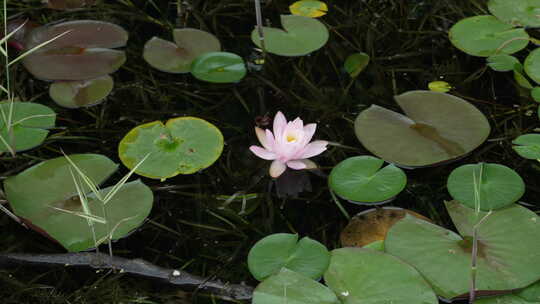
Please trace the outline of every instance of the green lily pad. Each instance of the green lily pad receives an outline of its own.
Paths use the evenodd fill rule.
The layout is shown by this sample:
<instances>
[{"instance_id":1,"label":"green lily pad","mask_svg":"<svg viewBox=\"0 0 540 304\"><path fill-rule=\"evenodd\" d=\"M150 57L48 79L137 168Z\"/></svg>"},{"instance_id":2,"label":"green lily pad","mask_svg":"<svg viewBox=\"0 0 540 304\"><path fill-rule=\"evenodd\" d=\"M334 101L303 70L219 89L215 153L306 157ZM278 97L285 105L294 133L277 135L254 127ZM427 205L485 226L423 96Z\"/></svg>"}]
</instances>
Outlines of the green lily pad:
<instances>
[{"instance_id":1,"label":"green lily pad","mask_svg":"<svg viewBox=\"0 0 540 304\"><path fill-rule=\"evenodd\" d=\"M536 86L531 89L531 96L534 100L535 101L540 103L540 87Z\"/></svg>"},{"instance_id":2,"label":"green lily pad","mask_svg":"<svg viewBox=\"0 0 540 304\"><path fill-rule=\"evenodd\" d=\"M534 159L532 160L540 159L540 134L526 134L520 136L511 142L515 145L512 148L522 157L528 159Z\"/></svg>"},{"instance_id":3,"label":"green lily pad","mask_svg":"<svg viewBox=\"0 0 540 304\"><path fill-rule=\"evenodd\" d=\"M255 278L260 281L267 279L268 277L277 273L283 268L286 268L299 273L313 279L319 278L327 268L330 260L330 254L324 245L307 237L302 238L298 241L298 234L277 233L268 236L258 241L251 249L248 255L248 266L250 271Z\"/></svg>"},{"instance_id":4,"label":"green lily pad","mask_svg":"<svg viewBox=\"0 0 540 304\"><path fill-rule=\"evenodd\" d=\"M27 102L15 102L11 103L5 101L0 103L0 136L5 140L0 142L0 152L6 152L11 151L4 141L8 143L11 148L15 151L22 151L34 148L42 143L50 132L47 130L55 126L56 113L51 109L46 106L40 104ZM11 127L7 126L10 121ZM9 117L11 112L11 120Z\"/></svg>"},{"instance_id":5,"label":"green lily pad","mask_svg":"<svg viewBox=\"0 0 540 304\"><path fill-rule=\"evenodd\" d=\"M231 83L240 81L246 74L246 69L245 64L242 58L236 54L225 52L209 52L211 53L206 53L196 58L192 63L191 72L194 77L200 80L216 83Z\"/></svg>"},{"instance_id":6,"label":"green lily pad","mask_svg":"<svg viewBox=\"0 0 540 304\"><path fill-rule=\"evenodd\" d=\"M514 203L525 193L525 185L522 178L513 170L503 165L481 163L475 164L463 165L453 170L448 177L447 185L450 195L456 200L471 208L475 208L478 202L480 210L488 211L504 207Z\"/></svg>"},{"instance_id":7,"label":"green lily pad","mask_svg":"<svg viewBox=\"0 0 540 304\"><path fill-rule=\"evenodd\" d=\"M517 26L521 26L540 27L540 21L538 17L540 14L540 2L537 0L514 0L510 1L506 0L490 0L488 3L488 9L493 15L502 21Z\"/></svg>"},{"instance_id":8,"label":"green lily pad","mask_svg":"<svg viewBox=\"0 0 540 304\"><path fill-rule=\"evenodd\" d=\"M376 105L373 105L359 114L355 122L355 133L362 144L372 153L388 162L405 167L424 167L459 158L469 153L486 140L490 132L490 127L488 121L482 113L467 101L449 94L438 92L417 90L404 93L394 97L407 116L395 112Z\"/></svg>"},{"instance_id":9,"label":"green lily pad","mask_svg":"<svg viewBox=\"0 0 540 304\"><path fill-rule=\"evenodd\" d=\"M206 121L195 117L179 117L168 120L165 125L160 121L156 121L137 126L126 134L119 144L118 151L120 159L125 166L132 170L141 160L147 157L135 172L140 175L163 180L181 174L192 174L209 166L215 162L221 154L223 149L223 137L218 128Z\"/></svg>"},{"instance_id":10,"label":"green lily pad","mask_svg":"<svg viewBox=\"0 0 540 304\"><path fill-rule=\"evenodd\" d=\"M461 20L452 26L449 32L449 37L451 42L455 47L468 54L475 56L486 57L500 53L507 54L511 54L519 51L525 48L529 42L529 36L523 28L513 28L512 25L502 22L495 17L490 15L482 15L466 18Z\"/></svg>"},{"instance_id":11,"label":"green lily pad","mask_svg":"<svg viewBox=\"0 0 540 304\"><path fill-rule=\"evenodd\" d=\"M213 35L204 31L192 28L183 28L173 30L174 43L157 37L152 38L144 45L143 57L151 66L159 70L170 73L187 73L191 71L191 63L199 56L211 52L219 52L221 48L219 40Z\"/></svg>"},{"instance_id":12,"label":"green lily pad","mask_svg":"<svg viewBox=\"0 0 540 304\"><path fill-rule=\"evenodd\" d=\"M524 62L524 69L527 75L533 80L537 83L540 83L540 48L537 48L529 53Z\"/></svg>"},{"instance_id":13,"label":"green lily pad","mask_svg":"<svg viewBox=\"0 0 540 304\"><path fill-rule=\"evenodd\" d=\"M276 28L267 27L263 27L264 43L267 52L283 56L300 56L308 54L319 49L326 44L329 37L328 31L325 25L319 21L315 19L307 17L294 15L281 15L281 23L284 30ZM257 27L251 32L251 39L258 47L262 48Z\"/></svg>"},{"instance_id":14,"label":"green lily pad","mask_svg":"<svg viewBox=\"0 0 540 304\"><path fill-rule=\"evenodd\" d=\"M528 286L524 289L517 293L517 296L527 301L532 302L540 303L540 281L538 281Z\"/></svg>"},{"instance_id":15,"label":"green lily pad","mask_svg":"<svg viewBox=\"0 0 540 304\"><path fill-rule=\"evenodd\" d=\"M92 106L101 103L109 94L112 91L114 84L113 78L107 75L92 80L74 81L64 81L54 82L49 89L49 96L59 105L68 108L75 108Z\"/></svg>"},{"instance_id":16,"label":"green lily pad","mask_svg":"<svg viewBox=\"0 0 540 304\"><path fill-rule=\"evenodd\" d=\"M335 294L327 287L303 275L284 268L278 273L268 278L259 284L254 291L253 296L252 304L279 304L283 303L292 304L340 304Z\"/></svg>"},{"instance_id":17,"label":"green lily pad","mask_svg":"<svg viewBox=\"0 0 540 304\"><path fill-rule=\"evenodd\" d=\"M477 216L474 210L455 201L445 203L447 208L458 230L463 237L451 231L408 215L393 226L388 233L385 242L385 250L416 268L432 286L438 295L448 299L468 293L470 285L472 239L472 228L488 213L481 211ZM513 205L495 210L477 227L478 240L477 271L477 288L480 292L488 290L510 290L524 287L540 279L540 218L533 212L519 205Z\"/></svg>"},{"instance_id":18,"label":"green lily pad","mask_svg":"<svg viewBox=\"0 0 540 304\"><path fill-rule=\"evenodd\" d=\"M514 68L514 78L518 85L526 89L533 89L533 87L529 80L527 79L523 73L523 69L521 66Z\"/></svg>"},{"instance_id":19,"label":"green lily pad","mask_svg":"<svg viewBox=\"0 0 540 304\"><path fill-rule=\"evenodd\" d=\"M367 65L368 65L370 60L370 56L368 54L361 52L362 53L357 53L349 55L345 61L344 66L344 67L347 72L352 78L357 77L360 72L364 70Z\"/></svg>"},{"instance_id":20,"label":"green lily pad","mask_svg":"<svg viewBox=\"0 0 540 304\"><path fill-rule=\"evenodd\" d=\"M395 196L404 189L407 179L405 173L399 168L391 164L381 169L383 165L384 161L378 158L370 156L355 156L347 159L337 164L331 171L328 182L330 187L335 193L341 197L354 202L369 203L378 203L387 201Z\"/></svg>"},{"instance_id":21,"label":"green lily pad","mask_svg":"<svg viewBox=\"0 0 540 304\"><path fill-rule=\"evenodd\" d=\"M360 248L343 248L332 250L330 265L324 276L326 284L336 293L342 304L381 303L406 304L414 303L437 304L438 300L432 289L416 269L393 256L379 251Z\"/></svg>"},{"instance_id":22,"label":"green lily pad","mask_svg":"<svg viewBox=\"0 0 540 304\"><path fill-rule=\"evenodd\" d=\"M474 303L477 304L539 304L540 302L533 302L527 301L520 297L512 294L507 294L509 295L505 295L493 297L478 299L476 299Z\"/></svg>"},{"instance_id":23,"label":"green lily pad","mask_svg":"<svg viewBox=\"0 0 540 304\"><path fill-rule=\"evenodd\" d=\"M31 31L27 36L25 43L26 49L30 49L63 34L64 35L27 56L23 60L24 67L37 78L47 80L87 80L97 78L114 72L126 61L125 52L111 49L125 46L128 38L128 33L118 25L101 21L85 20L77 20L39 27Z\"/></svg>"},{"instance_id":24,"label":"green lily pad","mask_svg":"<svg viewBox=\"0 0 540 304\"><path fill-rule=\"evenodd\" d=\"M521 65L521 64L517 58L513 56L505 54L499 54L495 55L492 55L488 57L487 58L488 66L495 71L505 72L509 71L513 71L515 69L516 65Z\"/></svg>"},{"instance_id":25,"label":"green lily pad","mask_svg":"<svg viewBox=\"0 0 540 304\"><path fill-rule=\"evenodd\" d=\"M76 171L65 157L58 157L38 164L20 173L5 180L4 187L8 200L15 214L22 218L34 228L48 237L57 241L69 251L74 252L86 250L96 246L91 228L86 218L54 209L58 208L73 212L83 212L82 206L78 194L70 169ZM88 197L88 206L92 215L104 218L108 223L93 222L96 239L101 244L112 231L112 239L116 240L125 236L140 225L148 215L152 207L153 197L151 190L141 182L137 180L123 185L120 189L105 206L105 215L103 211L103 205L85 183L80 180L81 192L86 193ZM94 154L76 154L68 157L97 185L101 184L117 169L117 165L105 156ZM104 197L112 188L111 187L100 190L100 194Z\"/></svg>"}]
</instances>

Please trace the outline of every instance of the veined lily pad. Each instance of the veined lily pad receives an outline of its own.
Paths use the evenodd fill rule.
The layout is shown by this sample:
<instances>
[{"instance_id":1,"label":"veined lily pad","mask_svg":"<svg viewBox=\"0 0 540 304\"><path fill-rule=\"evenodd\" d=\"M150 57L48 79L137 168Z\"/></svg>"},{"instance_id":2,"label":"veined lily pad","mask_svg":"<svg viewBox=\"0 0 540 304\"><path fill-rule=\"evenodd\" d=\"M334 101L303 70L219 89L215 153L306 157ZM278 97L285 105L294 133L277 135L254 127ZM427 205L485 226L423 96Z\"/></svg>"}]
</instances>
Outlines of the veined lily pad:
<instances>
[{"instance_id":1,"label":"veined lily pad","mask_svg":"<svg viewBox=\"0 0 540 304\"><path fill-rule=\"evenodd\" d=\"M165 126L160 120L141 125L128 132L119 144L118 151L120 159L125 166L132 169L143 159L148 156L135 172L140 175L151 178L164 179L181 174L192 174L209 166L217 160L223 149L223 137L218 128L206 121L195 117L179 117L168 120Z\"/></svg>"},{"instance_id":2,"label":"veined lily pad","mask_svg":"<svg viewBox=\"0 0 540 304\"><path fill-rule=\"evenodd\" d=\"M341 162L334 167L331 172L328 180L329 186L337 195L353 202L366 203L377 203L384 202L394 197L403 190L406 184L406 175L401 169L391 164L381 169L384 161L378 158L370 156L355 156L347 159Z\"/></svg>"},{"instance_id":3,"label":"veined lily pad","mask_svg":"<svg viewBox=\"0 0 540 304\"><path fill-rule=\"evenodd\" d=\"M514 203L525 193L525 185L521 177L513 170L503 165L480 163L460 166L452 171L448 178L447 185L450 195L456 200L471 208L475 208L478 203L480 209L486 211L500 208Z\"/></svg>"},{"instance_id":4,"label":"veined lily pad","mask_svg":"<svg viewBox=\"0 0 540 304\"><path fill-rule=\"evenodd\" d=\"M488 66L493 70L502 72L513 71L516 67L517 66L521 65L521 64L517 58L513 56L505 54L496 54L498 55L494 55L487 57Z\"/></svg>"},{"instance_id":5,"label":"veined lily pad","mask_svg":"<svg viewBox=\"0 0 540 304\"><path fill-rule=\"evenodd\" d=\"M105 206L106 214L103 213L103 205L85 183L79 180L81 192L87 195L91 215L104 218L107 223L93 222L95 234L95 239L88 219L72 213L67 213L54 208L58 208L72 212L83 212L83 208L79 198L77 188L70 172L70 168L77 178L76 171L65 157L59 157L41 163L5 180L4 187L9 202L15 214L25 220L40 232L57 241L69 251L74 252L86 250L96 246L95 240L98 244L106 240L106 236L112 233L112 239L118 239L125 236L140 225L150 212L153 201L152 191L140 181L136 181L124 184L120 189ZM117 169L117 165L105 156L93 154L78 154L69 156L76 166L97 185L101 184ZM103 198L112 188L99 190Z\"/></svg>"},{"instance_id":6,"label":"veined lily pad","mask_svg":"<svg viewBox=\"0 0 540 304\"><path fill-rule=\"evenodd\" d=\"M404 217L408 214L427 221L431 221L429 219L413 211L395 207L381 207L367 210L357 214L350 221L340 235L341 245L344 247L362 247L375 242L384 240L388 231L396 222Z\"/></svg>"},{"instance_id":7,"label":"veined lily pad","mask_svg":"<svg viewBox=\"0 0 540 304\"><path fill-rule=\"evenodd\" d=\"M540 1L536 0L514 0L510 1L504 0L490 0L488 3L488 9L493 15L502 21L517 26L521 26L540 27L540 21L538 17L540 14Z\"/></svg>"},{"instance_id":8,"label":"veined lily pad","mask_svg":"<svg viewBox=\"0 0 540 304\"><path fill-rule=\"evenodd\" d=\"M298 241L298 234L277 233L268 236L258 241L251 249L248 255L248 266L251 273L257 280L261 281L277 273L284 268L300 273L312 279L319 278L327 268L330 260L330 254L324 245L307 237L302 238Z\"/></svg>"},{"instance_id":9,"label":"veined lily pad","mask_svg":"<svg viewBox=\"0 0 540 304\"><path fill-rule=\"evenodd\" d=\"M432 165L464 156L480 145L488 136L490 132L490 126L484 115L472 105L464 100L449 94L430 91L410 91L394 97L407 116L392 111L379 106L374 105L360 113L355 122L355 133L362 144L372 153L388 162L407 167L420 167Z\"/></svg>"},{"instance_id":10,"label":"veined lily pad","mask_svg":"<svg viewBox=\"0 0 540 304\"><path fill-rule=\"evenodd\" d=\"M109 94L112 90L114 85L112 77L107 75L92 80L72 81L61 81L51 84L49 91L50 97L60 106L68 108L74 108L97 105L103 101Z\"/></svg>"},{"instance_id":11,"label":"veined lily pad","mask_svg":"<svg viewBox=\"0 0 540 304\"><path fill-rule=\"evenodd\" d=\"M252 304L275 304L279 303L296 304L340 304L335 294L327 287L306 276L284 268L278 273L268 278L259 284L254 291L253 296Z\"/></svg>"},{"instance_id":12,"label":"veined lily pad","mask_svg":"<svg viewBox=\"0 0 540 304\"><path fill-rule=\"evenodd\" d=\"M517 295L521 298L531 302L535 302L540 303L540 281L536 281L538 282L532 284L528 286L524 289L517 293Z\"/></svg>"},{"instance_id":13,"label":"veined lily pad","mask_svg":"<svg viewBox=\"0 0 540 304\"><path fill-rule=\"evenodd\" d=\"M48 129L54 127L56 116L55 112L51 109L43 105L29 102L9 102L5 101L0 103L0 136L4 139L0 143L0 152L6 152L11 150L20 151L31 149L41 144L45 139L49 133ZM11 149L9 149L3 141L7 142ZM12 124L9 127L8 123Z\"/></svg>"},{"instance_id":14,"label":"veined lily pad","mask_svg":"<svg viewBox=\"0 0 540 304\"><path fill-rule=\"evenodd\" d=\"M466 18L461 20L452 26L449 32L449 37L452 44L459 49L467 54L475 56L486 57L500 53L507 54L511 54L519 51L526 47L529 42L529 37L523 28L515 28L511 25L503 22L491 15L483 15Z\"/></svg>"},{"instance_id":15,"label":"veined lily pad","mask_svg":"<svg viewBox=\"0 0 540 304\"><path fill-rule=\"evenodd\" d=\"M198 57L192 62L191 71L192 75L200 80L216 83L228 83L240 81L246 74L246 69L245 64L242 58L236 54L225 52L209 52Z\"/></svg>"},{"instance_id":16,"label":"veined lily pad","mask_svg":"<svg viewBox=\"0 0 540 304\"><path fill-rule=\"evenodd\" d=\"M312 0L300 0L302 1L297 1L290 5L289 8L292 14L306 17L315 18L323 16L327 13L328 9L326 3L320 1Z\"/></svg>"},{"instance_id":17,"label":"veined lily pad","mask_svg":"<svg viewBox=\"0 0 540 304\"><path fill-rule=\"evenodd\" d=\"M204 31L192 28L183 28L173 30L174 43L157 37L151 39L144 45L143 57L151 66L159 70L170 73L186 73L190 72L192 63L195 58L206 53L220 51L221 47L219 40L213 35Z\"/></svg>"},{"instance_id":18,"label":"veined lily pad","mask_svg":"<svg viewBox=\"0 0 540 304\"><path fill-rule=\"evenodd\" d=\"M412 265L428 280L438 295L448 299L468 293L470 286L472 235L472 228L488 213L481 211L477 216L474 210L463 205L456 201L446 203L447 208L458 230L464 237L446 229L408 215L393 226L388 233L385 242L385 251ZM477 227L478 245L476 285L478 290L510 290L524 287L540 279L540 218L533 212L519 205L511 205L505 208L495 210Z\"/></svg>"},{"instance_id":19,"label":"veined lily pad","mask_svg":"<svg viewBox=\"0 0 540 304\"><path fill-rule=\"evenodd\" d=\"M44 42L63 34L60 38L56 39L23 59L23 64L35 77L46 80L85 80L92 79L109 74L117 70L126 61L125 52L109 49L125 46L128 36L127 32L119 26L107 22L88 20L80 20L39 27L30 32L26 40L26 48L30 49Z\"/></svg>"},{"instance_id":20,"label":"veined lily pad","mask_svg":"<svg viewBox=\"0 0 540 304\"><path fill-rule=\"evenodd\" d=\"M331 251L330 265L324 276L325 281L330 288L336 293L342 304L379 303L408 304L414 303L437 304L438 300L432 289L416 269L393 256L378 251L361 248L342 248Z\"/></svg>"},{"instance_id":21,"label":"veined lily pad","mask_svg":"<svg viewBox=\"0 0 540 304\"><path fill-rule=\"evenodd\" d=\"M370 60L370 56L368 54L361 52L362 53L357 53L349 55L345 61L344 66L345 69L350 76L354 78L358 76L360 72L364 70L367 65L368 65Z\"/></svg>"},{"instance_id":22,"label":"veined lily pad","mask_svg":"<svg viewBox=\"0 0 540 304\"><path fill-rule=\"evenodd\" d=\"M515 145L512 148L522 157L528 159L540 159L540 134L526 134L520 136L511 142Z\"/></svg>"},{"instance_id":23,"label":"veined lily pad","mask_svg":"<svg viewBox=\"0 0 540 304\"><path fill-rule=\"evenodd\" d=\"M47 4L48 7L53 9L62 10L69 10L81 8L86 6L90 6L95 4L96 0L46 0Z\"/></svg>"},{"instance_id":24,"label":"veined lily pad","mask_svg":"<svg viewBox=\"0 0 540 304\"><path fill-rule=\"evenodd\" d=\"M300 56L305 55L317 50L326 44L329 37L328 31L325 25L316 19L302 16L290 15L281 15L281 22L284 30L276 28L263 27L264 40L266 51L277 55L286 56ZM258 30L254 29L251 34L251 39L258 47L262 47L260 41Z\"/></svg>"},{"instance_id":25,"label":"veined lily pad","mask_svg":"<svg viewBox=\"0 0 540 304\"><path fill-rule=\"evenodd\" d=\"M540 48L538 48L529 53L524 62L524 69L526 73L531 79L540 84Z\"/></svg>"}]
</instances>

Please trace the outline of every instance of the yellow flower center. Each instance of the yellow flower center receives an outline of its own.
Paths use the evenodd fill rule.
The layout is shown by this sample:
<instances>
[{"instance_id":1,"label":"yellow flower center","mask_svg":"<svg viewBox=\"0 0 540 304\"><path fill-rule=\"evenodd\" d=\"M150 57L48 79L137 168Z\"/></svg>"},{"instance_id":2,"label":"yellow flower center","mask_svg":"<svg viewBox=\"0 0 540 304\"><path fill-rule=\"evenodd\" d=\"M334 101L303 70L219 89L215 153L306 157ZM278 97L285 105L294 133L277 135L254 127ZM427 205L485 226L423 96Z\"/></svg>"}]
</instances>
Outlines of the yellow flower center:
<instances>
[{"instance_id":1,"label":"yellow flower center","mask_svg":"<svg viewBox=\"0 0 540 304\"><path fill-rule=\"evenodd\" d=\"M287 135L286 139L288 143L289 142L294 142L298 139L293 135Z\"/></svg>"}]
</instances>

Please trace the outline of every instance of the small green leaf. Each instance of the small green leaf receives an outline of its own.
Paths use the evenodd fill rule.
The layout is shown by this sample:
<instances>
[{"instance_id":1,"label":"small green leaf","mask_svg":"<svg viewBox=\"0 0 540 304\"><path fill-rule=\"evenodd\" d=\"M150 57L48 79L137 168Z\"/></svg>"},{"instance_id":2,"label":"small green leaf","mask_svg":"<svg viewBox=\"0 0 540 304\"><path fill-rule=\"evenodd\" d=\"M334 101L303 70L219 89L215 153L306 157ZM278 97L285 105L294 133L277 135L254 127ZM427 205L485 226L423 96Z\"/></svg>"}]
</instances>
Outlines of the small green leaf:
<instances>
[{"instance_id":1,"label":"small green leaf","mask_svg":"<svg viewBox=\"0 0 540 304\"><path fill-rule=\"evenodd\" d=\"M326 44L329 37L328 31L325 25L319 21L315 19L307 17L294 15L281 15L281 22L284 30L276 28L267 27L263 27L264 41L264 45L267 51L274 54L284 56L300 56L308 54L319 49ZM257 27L251 33L251 40L260 48L262 47Z\"/></svg>"},{"instance_id":2,"label":"small green leaf","mask_svg":"<svg viewBox=\"0 0 540 304\"><path fill-rule=\"evenodd\" d=\"M378 203L386 201L394 197L403 190L406 184L406 175L401 169L392 164L382 168L384 161L378 158L370 156L357 156L346 159L335 166L332 170L329 177L329 186L337 195L353 202L372 203Z\"/></svg>"},{"instance_id":3,"label":"small green leaf","mask_svg":"<svg viewBox=\"0 0 540 304\"><path fill-rule=\"evenodd\" d=\"M540 48L537 48L529 53L524 62L524 69L527 75L533 80L537 83L540 83Z\"/></svg>"},{"instance_id":4,"label":"small green leaf","mask_svg":"<svg viewBox=\"0 0 540 304\"><path fill-rule=\"evenodd\" d=\"M516 57L510 55L504 54L495 54L497 55L492 55L488 57L487 58L488 66L495 71L504 72L511 71L515 69L516 65L521 65L519 61Z\"/></svg>"},{"instance_id":5,"label":"small green leaf","mask_svg":"<svg viewBox=\"0 0 540 304\"><path fill-rule=\"evenodd\" d=\"M535 101L540 103L540 87L536 86L538 87L533 87L531 90L531 96Z\"/></svg>"},{"instance_id":6,"label":"small green leaf","mask_svg":"<svg viewBox=\"0 0 540 304\"><path fill-rule=\"evenodd\" d=\"M447 185L450 195L456 200L471 208L475 208L478 202L480 210L486 211L498 209L514 203L525 193L525 185L522 178L513 170L505 166L497 164L481 163L460 166L452 171L448 178Z\"/></svg>"},{"instance_id":7,"label":"small green leaf","mask_svg":"<svg viewBox=\"0 0 540 304\"><path fill-rule=\"evenodd\" d=\"M231 83L240 81L246 74L246 69L245 64L242 58L236 54L225 52L209 52L211 53L206 53L196 58L193 62L191 68L191 72L193 76L200 80L216 83Z\"/></svg>"},{"instance_id":8,"label":"small green leaf","mask_svg":"<svg viewBox=\"0 0 540 304\"><path fill-rule=\"evenodd\" d=\"M330 256L328 251L325 246L318 242L307 237L305 237L298 241L298 235L294 234L279 233L270 235L258 241L251 249L248 255L248 266L250 271L255 278L260 281L264 280L270 276L279 272L282 268L286 268L304 275L313 279L319 278L324 272L328 266Z\"/></svg>"},{"instance_id":9,"label":"small green leaf","mask_svg":"<svg viewBox=\"0 0 540 304\"><path fill-rule=\"evenodd\" d=\"M357 53L349 55L345 61L344 66L345 69L349 75L353 78L357 77L361 71L363 71L367 65L368 65L370 60L370 56L368 54L361 52L362 53Z\"/></svg>"},{"instance_id":10,"label":"small green leaf","mask_svg":"<svg viewBox=\"0 0 540 304\"><path fill-rule=\"evenodd\" d=\"M540 134L526 134L520 136L511 142L515 145L512 148L522 157L528 159L534 159L532 160L540 159Z\"/></svg>"},{"instance_id":11,"label":"small green leaf","mask_svg":"<svg viewBox=\"0 0 540 304\"><path fill-rule=\"evenodd\" d=\"M501 53L506 54L511 54L519 51L525 48L529 42L529 36L523 28L513 28L512 25L502 22L493 16L489 15L484 15L466 18L461 20L452 26L449 32L449 37L452 44L456 47L469 55L485 57Z\"/></svg>"},{"instance_id":12,"label":"small green leaf","mask_svg":"<svg viewBox=\"0 0 540 304\"><path fill-rule=\"evenodd\" d=\"M253 296L252 304L340 304L335 294L327 287L303 275L284 268L278 273L269 277L258 285L254 291Z\"/></svg>"},{"instance_id":13,"label":"small green leaf","mask_svg":"<svg viewBox=\"0 0 540 304\"><path fill-rule=\"evenodd\" d=\"M7 102L0 102L0 135L3 140L0 140L0 152L16 151L22 151L31 149L41 144L45 139L49 133L48 129L54 127L55 123L56 113L48 107L40 104L27 102Z\"/></svg>"}]
</instances>

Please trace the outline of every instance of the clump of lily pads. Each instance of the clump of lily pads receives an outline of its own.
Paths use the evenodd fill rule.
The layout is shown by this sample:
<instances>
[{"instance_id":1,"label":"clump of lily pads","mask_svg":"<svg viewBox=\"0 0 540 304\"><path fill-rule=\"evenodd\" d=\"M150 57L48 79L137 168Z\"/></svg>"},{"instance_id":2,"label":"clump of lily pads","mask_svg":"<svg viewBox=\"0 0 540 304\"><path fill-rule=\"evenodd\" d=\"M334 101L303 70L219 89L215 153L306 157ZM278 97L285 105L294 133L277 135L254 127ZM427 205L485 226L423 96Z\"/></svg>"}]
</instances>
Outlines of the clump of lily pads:
<instances>
[{"instance_id":1,"label":"clump of lily pads","mask_svg":"<svg viewBox=\"0 0 540 304\"><path fill-rule=\"evenodd\" d=\"M157 37L151 38L145 45L143 55L144 60L153 67L161 71L169 73L186 73L190 72L198 79L209 82L222 83L238 82L245 76L246 72L245 64L242 58L235 54L227 52L221 52L221 45L218 39L210 33L198 29L190 28L183 28L173 30L173 35L174 43Z\"/></svg>"},{"instance_id":2,"label":"clump of lily pads","mask_svg":"<svg viewBox=\"0 0 540 304\"><path fill-rule=\"evenodd\" d=\"M111 91L113 84L112 78L108 76L122 66L126 59L124 51L115 49L125 46L128 38L128 33L119 26L108 22L89 20L78 20L37 27L27 34L24 43L24 48L28 50L37 47L36 51L25 57L23 63L27 70L37 78L44 80L55 81L51 87L50 92L50 97L60 105L71 108L94 105L102 101Z\"/></svg>"}]
</instances>

